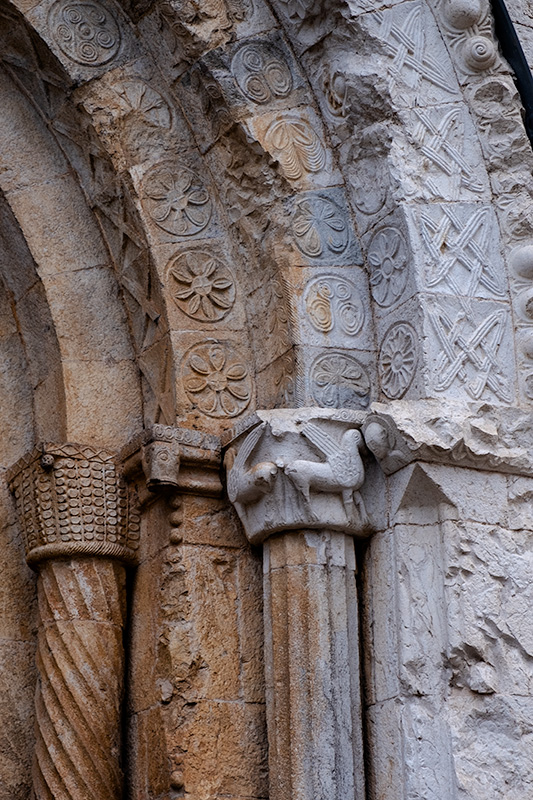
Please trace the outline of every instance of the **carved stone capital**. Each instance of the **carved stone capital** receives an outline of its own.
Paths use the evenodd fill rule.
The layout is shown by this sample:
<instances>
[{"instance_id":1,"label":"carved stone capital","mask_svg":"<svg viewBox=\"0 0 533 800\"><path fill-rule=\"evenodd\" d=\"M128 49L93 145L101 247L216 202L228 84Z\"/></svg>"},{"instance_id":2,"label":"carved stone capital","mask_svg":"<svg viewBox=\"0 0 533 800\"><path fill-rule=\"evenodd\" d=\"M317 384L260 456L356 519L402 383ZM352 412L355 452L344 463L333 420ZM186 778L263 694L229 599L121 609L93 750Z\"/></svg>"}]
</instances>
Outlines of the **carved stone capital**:
<instances>
[{"instance_id":1,"label":"carved stone capital","mask_svg":"<svg viewBox=\"0 0 533 800\"><path fill-rule=\"evenodd\" d=\"M126 485L112 453L98 448L76 444L61 444L45 443L16 463L7 473L8 484L15 498L18 515L25 537L27 562L32 565L46 559L79 555L116 558L127 563L135 563L140 531L140 518L137 509L131 502Z\"/></svg>"},{"instance_id":2,"label":"carved stone capital","mask_svg":"<svg viewBox=\"0 0 533 800\"><path fill-rule=\"evenodd\" d=\"M263 541L271 534L282 531L304 529L326 529L348 533L357 536L367 535L370 527L359 490L364 481L364 469L361 453L364 444L360 429L366 412L314 408L259 411L225 436L226 453L225 458L228 497L235 507L250 541L255 544Z\"/></svg>"},{"instance_id":3,"label":"carved stone capital","mask_svg":"<svg viewBox=\"0 0 533 800\"><path fill-rule=\"evenodd\" d=\"M221 494L222 488L220 477L221 452L220 441L217 436L186 428L158 425L144 431L123 450L120 456L127 477L131 477L143 470L147 488L152 492L173 489L193 493L216 496Z\"/></svg>"},{"instance_id":4,"label":"carved stone capital","mask_svg":"<svg viewBox=\"0 0 533 800\"><path fill-rule=\"evenodd\" d=\"M415 461L421 461L522 475L533 475L533 425L530 413L519 408L491 406L485 403L464 404L451 401L421 400L417 401L396 401L388 404L374 403L363 425L362 430L366 445L379 461L384 472L390 474Z\"/></svg>"}]
</instances>

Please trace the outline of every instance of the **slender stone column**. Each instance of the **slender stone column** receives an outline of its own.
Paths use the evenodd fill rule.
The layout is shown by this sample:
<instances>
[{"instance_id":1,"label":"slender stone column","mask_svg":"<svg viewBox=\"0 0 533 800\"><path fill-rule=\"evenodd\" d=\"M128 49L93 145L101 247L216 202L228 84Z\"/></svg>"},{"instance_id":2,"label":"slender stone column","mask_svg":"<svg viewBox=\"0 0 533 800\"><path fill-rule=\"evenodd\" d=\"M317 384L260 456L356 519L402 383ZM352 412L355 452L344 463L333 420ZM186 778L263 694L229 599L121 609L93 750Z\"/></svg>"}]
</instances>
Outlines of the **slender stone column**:
<instances>
[{"instance_id":1,"label":"slender stone column","mask_svg":"<svg viewBox=\"0 0 533 800\"><path fill-rule=\"evenodd\" d=\"M364 417L356 412L319 409L302 409L259 412L229 438L226 459L228 496L234 504L250 541L257 544L263 541L265 652L270 781L270 800L364 800L364 780L358 637L358 622L354 536L368 535L369 526L360 490L365 476L360 451L363 443L359 428Z\"/></svg>"},{"instance_id":2,"label":"slender stone column","mask_svg":"<svg viewBox=\"0 0 533 800\"><path fill-rule=\"evenodd\" d=\"M26 539L27 562L38 571L39 629L37 651L39 678L36 694L36 745L33 776L35 797L40 800L119 800L122 796L122 773L120 760L121 732L120 723L124 681L124 654L122 636L125 619L125 564L134 562L139 535L139 516L129 503L126 488L110 453L78 445L47 445L14 465L8 477Z\"/></svg>"}]
</instances>

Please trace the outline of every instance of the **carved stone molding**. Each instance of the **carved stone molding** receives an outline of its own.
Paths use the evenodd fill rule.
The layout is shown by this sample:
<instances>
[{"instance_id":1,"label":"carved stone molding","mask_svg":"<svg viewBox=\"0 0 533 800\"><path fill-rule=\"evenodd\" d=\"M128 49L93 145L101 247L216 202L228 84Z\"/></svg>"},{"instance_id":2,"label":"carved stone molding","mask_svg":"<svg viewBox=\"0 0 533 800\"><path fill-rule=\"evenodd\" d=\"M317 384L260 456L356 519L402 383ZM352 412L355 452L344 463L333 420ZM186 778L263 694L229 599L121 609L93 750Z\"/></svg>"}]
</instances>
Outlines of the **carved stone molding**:
<instances>
[{"instance_id":1,"label":"carved stone molding","mask_svg":"<svg viewBox=\"0 0 533 800\"><path fill-rule=\"evenodd\" d=\"M364 480L364 468L360 452L364 445L360 429L365 417L365 412L316 408L259 411L225 436L227 448L225 458L228 496L238 512L248 538L254 544L262 542L271 534L282 531L304 529L327 529L359 536L368 534L368 519L359 490Z\"/></svg>"},{"instance_id":2,"label":"carved stone molding","mask_svg":"<svg viewBox=\"0 0 533 800\"><path fill-rule=\"evenodd\" d=\"M220 476L221 452L220 440L217 436L186 428L160 425L156 425L144 431L123 449L119 457L123 465L125 475L128 479L143 471L147 488L152 492L163 490L174 490L217 497L222 491Z\"/></svg>"},{"instance_id":3,"label":"carved stone molding","mask_svg":"<svg viewBox=\"0 0 533 800\"><path fill-rule=\"evenodd\" d=\"M31 566L45 559L78 555L112 557L127 563L134 563L139 542L140 518L137 510L131 502L125 482L112 454L104 450L85 445L45 443L17 462L7 473L7 480L15 499L19 518L25 537L27 561Z\"/></svg>"},{"instance_id":4,"label":"carved stone molding","mask_svg":"<svg viewBox=\"0 0 533 800\"><path fill-rule=\"evenodd\" d=\"M375 455L385 474L391 474L414 461L422 461L523 475L533 475L533 427L530 413L518 408L498 407L479 402L466 405L448 400L445 404L437 400L397 401L386 404L374 403L363 424L362 430L367 448Z\"/></svg>"}]
</instances>

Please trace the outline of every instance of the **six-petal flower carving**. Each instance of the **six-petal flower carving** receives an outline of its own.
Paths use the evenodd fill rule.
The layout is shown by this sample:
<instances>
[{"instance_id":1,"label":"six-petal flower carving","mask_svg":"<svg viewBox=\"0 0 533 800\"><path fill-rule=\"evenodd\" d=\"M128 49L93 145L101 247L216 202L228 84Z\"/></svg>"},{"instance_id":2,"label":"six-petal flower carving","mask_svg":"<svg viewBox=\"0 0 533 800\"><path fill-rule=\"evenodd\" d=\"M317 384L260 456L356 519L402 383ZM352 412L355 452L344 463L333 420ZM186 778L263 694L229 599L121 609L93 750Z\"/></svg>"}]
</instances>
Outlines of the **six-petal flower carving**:
<instances>
[{"instance_id":1,"label":"six-petal flower carving","mask_svg":"<svg viewBox=\"0 0 533 800\"><path fill-rule=\"evenodd\" d=\"M243 364L242 360L232 347L211 341L207 341L195 346L190 352L184 363L183 372L184 387L191 402L204 414L214 417L231 417L236 416L246 409L250 402L252 393L252 383L248 368Z\"/></svg>"}]
</instances>

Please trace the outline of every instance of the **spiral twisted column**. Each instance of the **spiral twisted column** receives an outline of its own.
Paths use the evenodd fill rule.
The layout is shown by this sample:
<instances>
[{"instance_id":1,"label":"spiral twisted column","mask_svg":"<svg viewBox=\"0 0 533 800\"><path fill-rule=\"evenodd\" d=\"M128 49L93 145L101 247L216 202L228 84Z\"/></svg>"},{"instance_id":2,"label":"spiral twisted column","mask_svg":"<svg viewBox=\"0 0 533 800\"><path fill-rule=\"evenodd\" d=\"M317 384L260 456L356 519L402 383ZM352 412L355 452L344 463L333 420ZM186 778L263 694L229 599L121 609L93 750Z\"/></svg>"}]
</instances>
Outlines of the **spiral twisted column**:
<instances>
[{"instance_id":1,"label":"spiral twisted column","mask_svg":"<svg viewBox=\"0 0 533 800\"><path fill-rule=\"evenodd\" d=\"M310 408L293 410L260 411L227 436L226 466L228 495L240 517L248 539L255 544L263 543L265 659L267 715L269 748L270 800L365 800L365 785L359 664L358 623L354 537L369 535L369 524L361 492L365 475L361 453L364 444L359 429L365 416L353 411Z\"/></svg>"},{"instance_id":2,"label":"spiral twisted column","mask_svg":"<svg viewBox=\"0 0 533 800\"><path fill-rule=\"evenodd\" d=\"M43 446L15 465L8 476L25 536L28 563L38 571L39 626L37 652L39 678L36 694L36 743L33 773L35 800L118 800L122 799L121 738L121 709L124 681L124 653L122 637L125 620L125 564L134 563L139 534L139 515L129 500L126 486L111 454L94 448L68 444Z\"/></svg>"}]
</instances>

